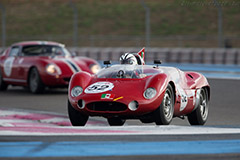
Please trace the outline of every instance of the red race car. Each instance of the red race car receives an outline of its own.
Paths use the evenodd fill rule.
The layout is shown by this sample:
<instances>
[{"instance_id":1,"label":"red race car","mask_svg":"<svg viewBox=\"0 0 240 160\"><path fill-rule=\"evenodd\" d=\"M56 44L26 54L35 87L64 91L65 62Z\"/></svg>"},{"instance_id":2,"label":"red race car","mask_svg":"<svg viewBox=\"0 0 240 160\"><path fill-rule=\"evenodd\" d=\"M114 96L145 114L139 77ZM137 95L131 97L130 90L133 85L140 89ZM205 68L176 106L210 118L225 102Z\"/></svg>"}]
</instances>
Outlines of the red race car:
<instances>
[{"instance_id":1,"label":"red race car","mask_svg":"<svg viewBox=\"0 0 240 160\"><path fill-rule=\"evenodd\" d=\"M75 73L80 71L84 71L91 74L97 72L100 68L99 64L94 60L89 58L83 57L73 57L63 44L58 43L54 42L44 41L31 41L27 42L22 42L14 44L5 50L0 57L0 90L6 90L9 85L28 86L31 92L36 93L40 93L44 91L45 87L67 87L69 83L71 76Z\"/></svg>"},{"instance_id":2,"label":"red race car","mask_svg":"<svg viewBox=\"0 0 240 160\"><path fill-rule=\"evenodd\" d=\"M144 65L133 65L125 64L109 66L110 62L105 62L106 67L100 71L96 75L92 75L86 72L79 72L73 75L69 84L68 97L68 112L70 120L73 126L84 126L90 116L101 116L107 118L109 125L123 125L126 119L139 119L144 123L149 123L154 122L158 125L169 125L173 117L178 117L183 118L187 115L190 125L202 125L207 121L210 96L210 87L206 78L199 73L193 72L184 72L176 68L170 67L160 67L160 61L155 61L156 66ZM131 57L125 54L124 57Z\"/></svg>"}]
</instances>

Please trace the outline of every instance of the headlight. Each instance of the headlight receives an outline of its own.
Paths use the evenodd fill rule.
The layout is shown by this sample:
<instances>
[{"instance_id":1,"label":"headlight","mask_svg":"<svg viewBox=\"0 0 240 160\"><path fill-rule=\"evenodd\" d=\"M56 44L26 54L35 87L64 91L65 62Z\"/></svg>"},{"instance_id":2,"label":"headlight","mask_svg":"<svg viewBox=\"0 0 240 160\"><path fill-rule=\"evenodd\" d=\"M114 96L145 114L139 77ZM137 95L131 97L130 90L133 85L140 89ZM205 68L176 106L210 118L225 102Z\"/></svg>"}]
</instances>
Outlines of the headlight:
<instances>
[{"instance_id":1,"label":"headlight","mask_svg":"<svg viewBox=\"0 0 240 160\"><path fill-rule=\"evenodd\" d=\"M144 98L149 99L153 98L156 94L157 93L156 89L152 88L147 88L144 93L144 95L143 93Z\"/></svg>"},{"instance_id":2,"label":"headlight","mask_svg":"<svg viewBox=\"0 0 240 160\"><path fill-rule=\"evenodd\" d=\"M92 64L91 66L90 64L90 70L91 70L93 74L95 74L100 70L100 66L96 64Z\"/></svg>"},{"instance_id":3,"label":"headlight","mask_svg":"<svg viewBox=\"0 0 240 160\"><path fill-rule=\"evenodd\" d=\"M74 86L76 87L72 88L71 92L71 96L74 97L76 97L80 95L83 91L82 87L78 86Z\"/></svg>"},{"instance_id":4,"label":"headlight","mask_svg":"<svg viewBox=\"0 0 240 160\"><path fill-rule=\"evenodd\" d=\"M136 101L132 101L128 104L128 108L132 111L136 111L138 108L138 102Z\"/></svg>"},{"instance_id":5,"label":"headlight","mask_svg":"<svg viewBox=\"0 0 240 160\"><path fill-rule=\"evenodd\" d=\"M53 64L48 64L46 67L46 72L52 75L58 75L56 74L60 75L61 74L61 70L60 69L57 65Z\"/></svg>"}]
</instances>

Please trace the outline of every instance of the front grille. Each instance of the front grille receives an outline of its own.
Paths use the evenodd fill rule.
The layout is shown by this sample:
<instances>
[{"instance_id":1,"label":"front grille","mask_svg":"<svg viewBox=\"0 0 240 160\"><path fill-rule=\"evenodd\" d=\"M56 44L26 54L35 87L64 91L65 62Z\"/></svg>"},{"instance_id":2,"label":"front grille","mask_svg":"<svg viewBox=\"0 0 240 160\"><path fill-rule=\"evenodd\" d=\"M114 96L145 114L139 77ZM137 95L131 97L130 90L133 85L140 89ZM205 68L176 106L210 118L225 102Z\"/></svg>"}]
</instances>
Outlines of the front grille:
<instances>
[{"instance_id":1,"label":"front grille","mask_svg":"<svg viewBox=\"0 0 240 160\"><path fill-rule=\"evenodd\" d=\"M95 102L87 104L87 106L86 106L89 110L98 111L111 111L113 112L116 111L114 112L119 111L124 111L128 108L127 107L125 104L117 102Z\"/></svg>"}]
</instances>

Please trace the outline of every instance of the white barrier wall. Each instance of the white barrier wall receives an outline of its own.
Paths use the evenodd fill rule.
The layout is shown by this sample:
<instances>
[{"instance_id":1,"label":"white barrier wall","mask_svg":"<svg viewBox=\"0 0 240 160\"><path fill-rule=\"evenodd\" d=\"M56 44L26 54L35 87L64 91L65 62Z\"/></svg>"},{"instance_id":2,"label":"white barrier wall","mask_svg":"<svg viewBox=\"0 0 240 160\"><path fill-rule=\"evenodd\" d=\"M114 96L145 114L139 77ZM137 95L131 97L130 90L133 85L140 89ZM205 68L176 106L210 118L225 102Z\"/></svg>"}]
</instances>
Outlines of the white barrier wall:
<instances>
[{"instance_id":1,"label":"white barrier wall","mask_svg":"<svg viewBox=\"0 0 240 160\"><path fill-rule=\"evenodd\" d=\"M229 64L240 65L240 48L232 48L228 49L222 48L146 48L145 53L145 61L149 62L153 62L154 59L162 60L162 62L169 63L187 63L220 64ZM115 48L111 47L105 48L97 48L87 47L73 48L69 47L68 49L71 51L76 53L76 55L81 56L85 56L98 60L107 60L118 61L120 56L124 53L128 52L132 52L134 53L138 52L141 48L131 48L121 47ZM4 49L0 48L0 52Z\"/></svg>"},{"instance_id":2,"label":"white barrier wall","mask_svg":"<svg viewBox=\"0 0 240 160\"><path fill-rule=\"evenodd\" d=\"M237 65L240 64L240 48L224 49L226 48L150 48L145 50L145 61L151 62L155 59L158 59L164 61L162 62L171 63L193 63L216 64L233 64ZM98 60L107 60L118 61L121 54L128 52L137 52L142 48L96 48L84 47L82 48L70 48L71 51L76 51L77 55L90 57L95 59Z\"/></svg>"}]
</instances>

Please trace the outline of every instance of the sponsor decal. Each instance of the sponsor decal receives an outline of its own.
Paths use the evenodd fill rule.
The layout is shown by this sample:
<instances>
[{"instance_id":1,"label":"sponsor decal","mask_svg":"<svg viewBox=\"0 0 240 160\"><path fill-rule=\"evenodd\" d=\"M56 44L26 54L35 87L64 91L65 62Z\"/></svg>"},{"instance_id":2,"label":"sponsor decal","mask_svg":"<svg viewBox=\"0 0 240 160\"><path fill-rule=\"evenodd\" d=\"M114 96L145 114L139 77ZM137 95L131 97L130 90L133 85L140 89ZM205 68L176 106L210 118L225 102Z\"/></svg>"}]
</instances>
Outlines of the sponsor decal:
<instances>
[{"instance_id":1,"label":"sponsor decal","mask_svg":"<svg viewBox=\"0 0 240 160\"><path fill-rule=\"evenodd\" d=\"M123 98L123 96L116 98L112 101L116 101Z\"/></svg>"},{"instance_id":2,"label":"sponsor decal","mask_svg":"<svg viewBox=\"0 0 240 160\"><path fill-rule=\"evenodd\" d=\"M116 96L113 94L102 94L101 97L101 99L112 99Z\"/></svg>"},{"instance_id":3,"label":"sponsor decal","mask_svg":"<svg viewBox=\"0 0 240 160\"><path fill-rule=\"evenodd\" d=\"M87 87L84 91L86 93L100 93L112 90L114 87L113 83L109 82L97 82Z\"/></svg>"}]
</instances>

